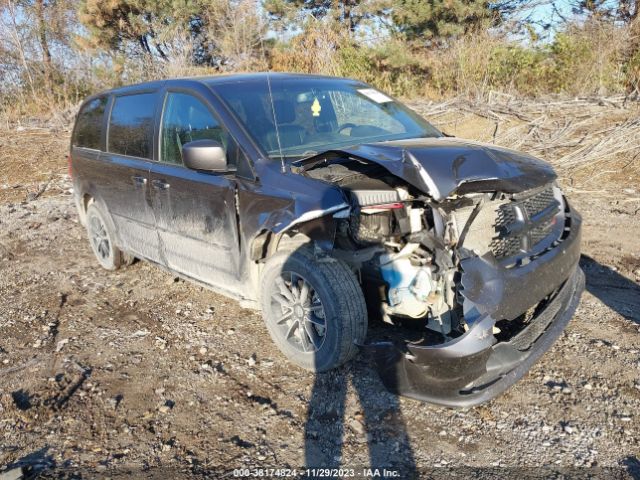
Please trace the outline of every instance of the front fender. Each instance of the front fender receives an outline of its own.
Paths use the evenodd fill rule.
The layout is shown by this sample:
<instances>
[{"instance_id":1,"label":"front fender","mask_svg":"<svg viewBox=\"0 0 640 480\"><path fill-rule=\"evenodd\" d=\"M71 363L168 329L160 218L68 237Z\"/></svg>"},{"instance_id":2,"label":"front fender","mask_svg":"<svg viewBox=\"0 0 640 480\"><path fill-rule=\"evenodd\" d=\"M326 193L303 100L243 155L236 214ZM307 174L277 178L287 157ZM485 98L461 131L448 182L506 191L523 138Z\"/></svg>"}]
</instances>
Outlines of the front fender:
<instances>
[{"instance_id":1,"label":"front fender","mask_svg":"<svg viewBox=\"0 0 640 480\"><path fill-rule=\"evenodd\" d=\"M275 165L268 165L261 172L261 186L239 184L239 214L243 236L249 243L249 249L254 257L255 251L265 251L261 248L255 249L255 242L264 242L268 237L269 252L275 251L274 247L285 234L294 235L301 232L313 240L324 249L332 249L335 232L335 216L347 215L350 207L342 190L336 186L287 171L283 172Z\"/></svg>"}]
</instances>

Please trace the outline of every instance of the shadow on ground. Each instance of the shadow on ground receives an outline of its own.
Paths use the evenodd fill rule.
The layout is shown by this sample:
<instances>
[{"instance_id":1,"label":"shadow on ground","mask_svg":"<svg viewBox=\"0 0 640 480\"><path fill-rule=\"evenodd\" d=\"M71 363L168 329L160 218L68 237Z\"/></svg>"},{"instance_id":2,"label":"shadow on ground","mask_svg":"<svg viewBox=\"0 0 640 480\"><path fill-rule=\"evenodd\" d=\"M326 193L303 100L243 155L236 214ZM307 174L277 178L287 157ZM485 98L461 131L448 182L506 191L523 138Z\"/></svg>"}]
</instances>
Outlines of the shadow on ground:
<instances>
[{"instance_id":1,"label":"shadow on ground","mask_svg":"<svg viewBox=\"0 0 640 480\"><path fill-rule=\"evenodd\" d=\"M582 255L580 265L583 269L586 275L586 290L611 309L626 318L640 325L640 285L622 275L608 266L602 264L587 255Z\"/></svg>"},{"instance_id":2,"label":"shadow on ground","mask_svg":"<svg viewBox=\"0 0 640 480\"><path fill-rule=\"evenodd\" d=\"M640 479L640 460L634 456L630 456L625 458L622 462L622 464L625 468L628 474L635 480Z\"/></svg>"},{"instance_id":3,"label":"shadow on ground","mask_svg":"<svg viewBox=\"0 0 640 480\"><path fill-rule=\"evenodd\" d=\"M406 426L397 397L387 392L376 374L360 360L330 372L316 375L311 397L305 431L305 467L310 468L355 468L358 472L364 468L393 470L400 473L402 478L415 478L417 474L413 451L406 430ZM354 465L352 461L343 461L343 446L346 435L353 436L355 442L368 445L369 464ZM353 385L357 398L357 405L347 405L349 384ZM348 407L351 413L346 413Z\"/></svg>"},{"instance_id":4,"label":"shadow on ground","mask_svg":"<svg viewBox=\"0 0 640 480\"><path fill-rule=\"evenodd\" d=\"M3 471L7 478L16 478L29 479L36 478L43 472L47 470L53 469L57 466L52 456L48 452L50 447L46 446L27 455L6 466ZM0 477L2 477L3 473L0 473Z\"/></svg>"}]
</instances>

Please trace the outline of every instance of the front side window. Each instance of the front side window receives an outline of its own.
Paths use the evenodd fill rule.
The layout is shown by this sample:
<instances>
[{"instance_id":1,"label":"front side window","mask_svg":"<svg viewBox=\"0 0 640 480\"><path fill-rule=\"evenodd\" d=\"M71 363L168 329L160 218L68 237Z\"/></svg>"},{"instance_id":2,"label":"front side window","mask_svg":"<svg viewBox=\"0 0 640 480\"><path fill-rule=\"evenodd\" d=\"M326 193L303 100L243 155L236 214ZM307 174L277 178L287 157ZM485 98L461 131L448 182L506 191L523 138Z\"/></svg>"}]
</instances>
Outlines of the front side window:
<instances>
[{"instance_id":1,"label":"front side window","mask_svg":"<svg viewBox=\"0 0 640 480\"><path fill-rule=\"evenodd\" d=\"M221 144L227 153L227 163L234 165L237 148L227 132L223 128L207 106L200 100L192 95L178 92L169 92L166 98L162 123L160 147L161 153L160 161L168 163L183 165L182 149L185 144L193 141L206 139L215 141Z\"/></svg>"},{"instance_id":2,"label":"front side window","mask_svg":"<svg viewBox=\"0 0 640 480\"><path fill-rule=\"evenodd\" d=\"M153 93L145 93L116 97L112 108L109 126L108 150L113 153L150 159L152 155L154 116L157 94Z\"/></svg>"},{"instance_id":3,"label":"front side window","mask_svg":"<svg viewBox=\"0 0 640 480\"><path fill-rule=\"evenodd\" d=\"M73 146L88 148L99 150L101 145L103 118L107 101L107 97L101 97L93 100L86 104L80 112L77 119L74 133Z\"/></svg>"}]
</instances>

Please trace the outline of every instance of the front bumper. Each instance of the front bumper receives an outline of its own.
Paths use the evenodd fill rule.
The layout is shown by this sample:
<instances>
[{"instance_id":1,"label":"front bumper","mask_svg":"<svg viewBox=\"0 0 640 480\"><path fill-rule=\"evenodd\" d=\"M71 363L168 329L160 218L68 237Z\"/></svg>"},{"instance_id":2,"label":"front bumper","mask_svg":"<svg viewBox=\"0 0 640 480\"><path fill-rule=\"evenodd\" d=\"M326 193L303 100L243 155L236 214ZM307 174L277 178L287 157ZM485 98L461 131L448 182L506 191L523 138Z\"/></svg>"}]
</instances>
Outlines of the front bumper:
<instances>
[{"instance_id":1,"label":"front bumper","mask_svg":"<svg viewBox=\"0 0 640 480\"><path fill-rule=\"evenodd\" d=\"M569 218L571 225L570 233L561 244L521 269L506 269L481 259L476 263L469 263L463 276L467 275L465 317L474 319L469 330L462 336L443 344L432 346L407 343L401 346L388 341L370 343L363 349L373 356L383 382L388 389L396 393L422 401L452 407L470 407L494 398L519 380L554 342L560 335L575 312L585 285L584 274L578 265L580 250L580 216L575 212L571 212ZM497 319L514 319L515 312L522 313L545 299L526 327L508 340L497 343L492 331Z\"/></svg>"}]
</instances>

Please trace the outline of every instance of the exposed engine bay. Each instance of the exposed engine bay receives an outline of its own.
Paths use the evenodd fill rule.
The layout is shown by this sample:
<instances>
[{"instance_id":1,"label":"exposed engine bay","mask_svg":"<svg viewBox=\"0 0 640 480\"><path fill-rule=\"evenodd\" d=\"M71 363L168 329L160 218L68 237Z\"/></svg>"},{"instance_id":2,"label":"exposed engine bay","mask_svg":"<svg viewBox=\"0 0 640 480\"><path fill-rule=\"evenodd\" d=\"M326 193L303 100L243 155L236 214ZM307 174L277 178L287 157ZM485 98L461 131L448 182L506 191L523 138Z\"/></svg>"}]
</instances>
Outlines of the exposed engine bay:
<instances>
[{"instance_id":1,"label":"exposed engine bay","mask_svg":"<svg viewBox=\"0 0 640 480\"><path fill-rule=\"evenodd\" d=\"M549 165L525 154L493 146L448 138L408 140L359 145L349 149L329 151L297 162L292 171L339 188L345 201L332 212L333 232L329 255L344 261L357 273L372 316L378 309L382 320L397 326L360 347L374 359L381 377L389 390L423 401L452 406L472 406L494 397L521 378L562 332L577 307L584 284L584 275L578 265L580 254L581 218L569 205L555 181L557 177Z\"/></svg>"},{"instance_id":2,"label":"exposed engine bay","mask_svg":"<svg viewBox=\"0 0 640 480\"><path fill-rule=\"evenodd\" d=\"M477 192L451 195L439 203L380 166L360 159L351 158L311 169L306 172L308 176L340 186L349 198L350 208L348 216L339 220L334 248L340 257L359 271L369 296L377 295L377 304L381 305L381 316L384 321L394 324L410 319L423 322L426 329L439 334L441 343L465 334L474 317L464 312L464 288L462 284L462 261L471 258L487 257L509 268L516 268L561 241L563 229L563 199L560 190L551 183L517 194L497 192ZM492 334L500 334L500 328L493 325Z\"/></svg>"}]
</instances>

